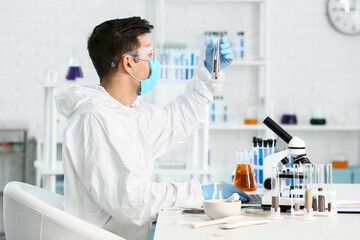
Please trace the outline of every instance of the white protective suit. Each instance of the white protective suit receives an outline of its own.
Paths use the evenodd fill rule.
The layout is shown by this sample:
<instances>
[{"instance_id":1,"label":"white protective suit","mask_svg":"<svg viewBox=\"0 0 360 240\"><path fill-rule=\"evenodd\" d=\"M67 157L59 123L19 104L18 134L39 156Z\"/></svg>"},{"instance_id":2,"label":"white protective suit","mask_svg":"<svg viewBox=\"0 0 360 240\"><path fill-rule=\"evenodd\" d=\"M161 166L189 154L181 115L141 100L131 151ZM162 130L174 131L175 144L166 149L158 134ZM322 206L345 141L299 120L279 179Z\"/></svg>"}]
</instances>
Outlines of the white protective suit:
<instances>
[{"instance_id":1,"label":"white protective suit","mask_svg":"<svg viewBox=\"0 0 360 240\"><path fill-rule=\"evenodd\" d=\"M179 97L165 108L146 103L136 104L131 107L125 106L113 98L100 86L84 86L78 85L65 88L56 97L58 111L69 120L64 138L63 147L65 182L65 211L80 218L110 231L126 239L144 240L150 229L152 222L156 220L157 213L163 208L174 206L199 207L203 200L201 185L196 179L186 182L167 182L157 183L151 181L153 166L153 161L172 149L178 144L184 142L206 117L205 107L213 100L213 89L222 85L224 78L222 72L219 78L223 81L215 86L209 81L210 73L203 66L196 70L192 81L188 84L185 94Z\"/></svg>"}]
</instances>

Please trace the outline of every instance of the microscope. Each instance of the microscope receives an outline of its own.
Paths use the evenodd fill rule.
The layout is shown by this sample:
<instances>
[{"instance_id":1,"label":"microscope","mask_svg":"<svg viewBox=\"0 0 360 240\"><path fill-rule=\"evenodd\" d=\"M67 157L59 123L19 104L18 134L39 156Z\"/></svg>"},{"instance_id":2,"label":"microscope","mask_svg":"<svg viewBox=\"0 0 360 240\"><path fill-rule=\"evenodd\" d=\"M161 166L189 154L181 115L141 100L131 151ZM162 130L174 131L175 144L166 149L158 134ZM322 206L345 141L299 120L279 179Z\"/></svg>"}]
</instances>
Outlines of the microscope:
<instances>
[{"instance_id":1,"label":"microscope","mask_svg":"<svg viewBox=\"0 0 360 240\"><path fill-rule=\"evenodd\" d=\"M281 146L281 141L283 144L284 150L279 151L279 148L277 147L277 152L273 154L266 157L263 164L264 170L264 185L262 201L262 207L267 208L271 206L272 200L272 193L271 189L272 179L272 169L275 165L278 169L280 181L280 195L279 204L282 211L286 210L291 208L291 190L292 186L284 186L283 182L287 179L291 179L294 177L293 173L291 169L283 170L284 166L289 162L289 156L292 156L294 164L309 164L311 163L307 157L305 149L305 142L301 139L295 136L293 137L288 133L269 117L268 117L262 122L278 136L277 145L278 146Z\"/></svg>"}]
</instances>

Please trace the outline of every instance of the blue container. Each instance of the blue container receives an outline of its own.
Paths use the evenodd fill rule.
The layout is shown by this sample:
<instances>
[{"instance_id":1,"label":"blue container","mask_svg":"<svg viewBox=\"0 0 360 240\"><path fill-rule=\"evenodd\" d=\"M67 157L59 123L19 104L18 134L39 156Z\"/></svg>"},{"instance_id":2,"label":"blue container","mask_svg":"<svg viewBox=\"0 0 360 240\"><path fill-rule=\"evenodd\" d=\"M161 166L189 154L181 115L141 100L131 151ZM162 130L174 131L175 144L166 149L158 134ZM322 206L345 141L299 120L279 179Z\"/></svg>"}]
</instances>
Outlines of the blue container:
<instances>
[{"instance_id":1,"label":"blue container","mask_svg":"<svg viewBox=\"0 0 360 240\"><path fill-rule=\"evenodd\" d=\"M349 184L353 183L353 170L352 168L349 168L345 169L333 169L333 183L342 184Z\"/></svg>"}]
</instances>

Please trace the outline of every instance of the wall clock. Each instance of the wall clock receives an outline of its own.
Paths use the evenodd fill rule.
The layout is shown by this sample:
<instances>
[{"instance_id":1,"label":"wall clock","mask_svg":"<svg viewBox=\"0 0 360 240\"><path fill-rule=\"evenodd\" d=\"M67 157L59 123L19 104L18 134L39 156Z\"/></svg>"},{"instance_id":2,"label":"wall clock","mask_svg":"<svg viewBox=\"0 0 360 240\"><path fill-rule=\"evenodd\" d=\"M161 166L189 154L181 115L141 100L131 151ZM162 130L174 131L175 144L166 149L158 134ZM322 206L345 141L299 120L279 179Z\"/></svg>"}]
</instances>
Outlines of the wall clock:
<instances>
[{"instance_id":1,"label":"wall clock","mask_svg":"<svg viewBox=\"0 0 360 240\"><path fill-rule=\"evenodd\" d=\"M344 34L349 35L360 35L360 0L328 0L327 13L328 11L328 17L333 27L338 31Z\"/></svg>"}]
</instances>

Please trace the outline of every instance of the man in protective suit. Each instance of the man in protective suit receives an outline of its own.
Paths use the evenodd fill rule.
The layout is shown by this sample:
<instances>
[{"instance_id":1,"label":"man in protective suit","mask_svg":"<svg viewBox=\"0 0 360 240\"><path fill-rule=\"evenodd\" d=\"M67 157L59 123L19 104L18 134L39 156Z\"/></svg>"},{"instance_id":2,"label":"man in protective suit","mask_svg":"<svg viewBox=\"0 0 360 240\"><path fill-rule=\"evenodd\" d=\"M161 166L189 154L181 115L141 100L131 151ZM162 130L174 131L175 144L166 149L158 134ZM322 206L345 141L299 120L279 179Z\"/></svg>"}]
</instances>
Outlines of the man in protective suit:
<instances>
[{"instance_id":1,"label":"man in protective suit","mask_svg":"<svg viewBox=\"0 0 360 240\"><path fill-rule=\"evenodd\" d=\"M221 71L219 81L211 81L211 73L214 45L212 41L207 47L205 61L196 71L184 94L178 97L165 108L145 103L135 102L138 96L151 91L160 79L160 64L156 59L147 35L154 27L147 21L138 17L109 20L95 27L88 40L88 51L100 79L100 85L92 86L83 86L79 85L68 87L56 95L58 111L69 120L65 133L63 147L65 182L65 211L127 239L144 240L149 231L152 222L156 220L157 213L163 208L175 206L186 207L199 207L204 199L212 198L213 185L201 186L198 180L193 179L188 182L152 182L153 161L171 150L178 144L186 141L191 134L207 117L205 109L213 100L213 92L222 86L224 77ZM225 38L221 38L220 48L220 70L231 64L233 56L229 45ZM248 196L233 185L224 183L223 188L224 196L228 197L237 192L242 200L248 200Z\"/></svg>"}]
</instances>

